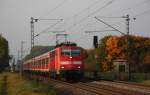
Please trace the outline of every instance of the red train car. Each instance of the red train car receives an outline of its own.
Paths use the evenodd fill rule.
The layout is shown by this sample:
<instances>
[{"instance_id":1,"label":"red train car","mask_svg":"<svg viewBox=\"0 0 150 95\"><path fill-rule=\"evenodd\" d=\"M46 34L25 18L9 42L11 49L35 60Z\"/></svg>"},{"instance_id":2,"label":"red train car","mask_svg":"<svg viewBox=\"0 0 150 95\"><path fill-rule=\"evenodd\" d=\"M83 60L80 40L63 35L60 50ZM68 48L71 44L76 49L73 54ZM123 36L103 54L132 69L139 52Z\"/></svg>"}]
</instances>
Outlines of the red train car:
<instances>
[{"instance_id":1,"label":"red train car","mask_svg":"<svg viewBox=\"0 0 150 95\"><path fill-rule=\"evenodd\" d=\"M64 43L57 45L54 49L50 51L39 56L37 56L31 59L24 61L23 66L24 71L30 73L34 74L38 74L47 76L55 78L58 77L63 77L67 79L81 78L83 75L83 67L84 69L83 60L83 52L82 48L77 46L76 44L72 43Z\"/></svg>"}]
</instances>

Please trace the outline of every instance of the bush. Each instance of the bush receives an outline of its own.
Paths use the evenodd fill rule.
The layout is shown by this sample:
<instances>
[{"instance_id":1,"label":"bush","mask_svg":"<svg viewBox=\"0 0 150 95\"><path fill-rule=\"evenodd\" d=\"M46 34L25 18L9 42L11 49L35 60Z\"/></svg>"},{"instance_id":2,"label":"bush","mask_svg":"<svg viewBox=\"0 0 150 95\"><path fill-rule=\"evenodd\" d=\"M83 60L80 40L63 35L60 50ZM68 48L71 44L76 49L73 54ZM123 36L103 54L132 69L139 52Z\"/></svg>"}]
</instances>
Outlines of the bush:
<instances>
[{"instance_id":1,"label":"bush","mask_svg":"<svg viewBox=\"0 0 150 95\"><path fill-rule=\"evenodd\" d=\"M115 73L111 72L99 72L98 74L98 78L99 78L103 80L115 80Z\"/></svg>"},{"instance_id":2,"label":"bush","mask_svg":"<svg viewBox=\"0 0 150 95\"><path fill-rule=\"evenodd\" d=\"M111 72L85 72L84 75L86 78L92 79L96 79L109 80L115 80L115 73Z\"/></svg>"},{"instance_id":3,"label":"bush","mask_svg":"<svg viewBox=\"0 0 150 95\"><path fill-rule=\"evenodd\" d=\"M94 73L92 72L84 72L84 76L85 78L94 79Z\"/></svg>"},{"instance_id":4,"label":"bush","mask_svg":"<svg viewBox=\"0 0 150 95\"><path fill-rule=\"evenodd\" d=\"M132 73L131 76L131 81L138 82L139 82L150 79L150 74L148 73Z\"/></svg>"}]
</instances>

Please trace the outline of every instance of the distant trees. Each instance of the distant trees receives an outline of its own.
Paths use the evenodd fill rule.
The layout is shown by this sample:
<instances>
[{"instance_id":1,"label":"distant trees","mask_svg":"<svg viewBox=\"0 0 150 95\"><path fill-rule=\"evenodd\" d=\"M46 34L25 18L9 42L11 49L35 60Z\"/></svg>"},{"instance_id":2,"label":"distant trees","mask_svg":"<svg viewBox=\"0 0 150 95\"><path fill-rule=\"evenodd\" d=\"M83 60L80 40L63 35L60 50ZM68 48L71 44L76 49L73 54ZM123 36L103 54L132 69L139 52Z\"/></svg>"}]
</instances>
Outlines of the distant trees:
<instances>
[{"instance_id":1,"label":"distant trees","mask_svg":"<svg viewBox=\"0 0 150 95\"><path fill-rule=\"evenodd\" d=\"M9 66L9 55L8 42L5 38L0 35L0 71L4 70L5 68Z\"/></svg>"}]
</instances>

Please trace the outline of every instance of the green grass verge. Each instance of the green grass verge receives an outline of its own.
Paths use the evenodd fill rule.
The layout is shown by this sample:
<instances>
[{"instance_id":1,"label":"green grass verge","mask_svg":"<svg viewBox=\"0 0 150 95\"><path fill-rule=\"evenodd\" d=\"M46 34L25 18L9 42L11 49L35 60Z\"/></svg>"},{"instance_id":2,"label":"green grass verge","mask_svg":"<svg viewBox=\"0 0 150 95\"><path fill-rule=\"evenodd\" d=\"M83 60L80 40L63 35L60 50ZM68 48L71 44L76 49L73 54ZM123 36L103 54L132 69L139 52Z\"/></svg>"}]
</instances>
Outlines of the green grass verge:
<instances>
[{"instance_id":1,"label":"green grass verge","mask_svg":"<svg viewBox=\"0 0 150 95\"><path fill-rule=\"evenodd\" d=\"M51 87L47 85L40 83L38 83L34 80L27 80L19 77L19 75L14 73L6 73L4 74L8 76L7 81L7 95L56 95L55 91L54 91L53 87Z\"/></svg>"},{"instance_id":2,"label":"green grass verge","mask_svg":"<svg viewBox=\"0 0 150 95\"><path fill-rule=\"evenodd\" d=\"M2 73L0 73L0 95L1 95L2 91L2 86L4 81L3 80L4 74Z\"/></svg>"}]
</instances>

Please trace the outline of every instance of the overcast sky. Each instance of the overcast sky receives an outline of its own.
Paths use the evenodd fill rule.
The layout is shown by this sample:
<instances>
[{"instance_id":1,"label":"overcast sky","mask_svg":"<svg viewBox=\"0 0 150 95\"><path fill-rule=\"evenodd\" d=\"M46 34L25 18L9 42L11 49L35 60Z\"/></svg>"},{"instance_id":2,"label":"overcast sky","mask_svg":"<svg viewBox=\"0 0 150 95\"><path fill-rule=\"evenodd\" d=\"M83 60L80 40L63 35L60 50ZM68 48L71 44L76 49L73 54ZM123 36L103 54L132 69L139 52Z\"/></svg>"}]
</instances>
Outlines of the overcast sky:
<instances>
[{"instance_id":1,"label":"overcast sky","mask_svg":"<svg viewBox=\"0 0 150 95\"><path fill-rule=\"evenodd\" d=\"M82 47L87 48L92 48L92 38L94 35L98 35L100 40L103 36L110 35L110 34L115 35L120 35L120 33L113 31L94 33L85 33L85 31L94 31L111 30L113 29L109 28L105 25L93 18L96 16L101 19L117 28L118 29L123 32L126 33L126 24L125 19L121 18L105 18L108 17L120 17L129 14L131 19L130 24L130 34L138 35L141 36L150 37L150 0L0 0L0 34L1 34L9 41L10 53L15 55L16 57L17 55L17 51L20 50L20 46L21 40L26 41L25 45L24 43L24 47L25 55L30 49L30 17L38 18L43 19L62 19L64 20L58 23L56 22L58 21L40 21L36 23L35 24L35 34L40 33L41 31L41 35L38 36L35 40L35 44L38 45L55 45L56 40L55 37L56 33L52 33L52 31L65 31L64 33L70 34L68 38L70 41L74 41ZM51 26L55 25L54 27L48 29L48 31L44 30ZM136 17L136 20L133 20L134 17ZM42 31L46 31L44 32L42 34Z\"/></svg>"}]
</instances>

